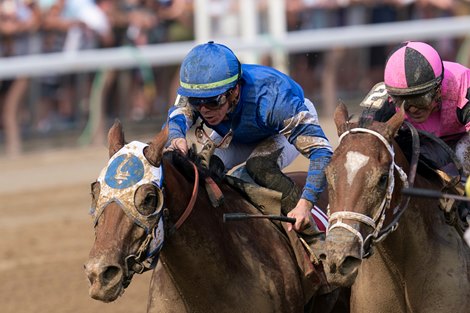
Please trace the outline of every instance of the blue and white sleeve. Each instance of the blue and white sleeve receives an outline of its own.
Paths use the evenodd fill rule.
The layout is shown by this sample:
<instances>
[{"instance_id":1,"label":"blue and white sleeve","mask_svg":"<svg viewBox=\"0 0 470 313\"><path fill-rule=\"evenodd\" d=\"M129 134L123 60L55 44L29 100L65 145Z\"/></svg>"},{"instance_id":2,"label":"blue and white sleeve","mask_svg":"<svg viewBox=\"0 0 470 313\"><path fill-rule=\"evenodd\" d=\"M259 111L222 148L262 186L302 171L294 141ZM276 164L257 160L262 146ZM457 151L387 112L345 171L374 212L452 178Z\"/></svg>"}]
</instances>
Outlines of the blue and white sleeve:
<instances>
[{"instance_id":1,"label":"blue and white sleeve","mask_svg":"<svg viewBox=\"0 0 470 313\"><path fill-rule=\"evenodd\" d=\"M187 132L192 126L195 122L197 118L197 114L196 113L187 102L187 98L182 96L178 95L175 102L175 105L169 109L168 116L169 131L168 142L176 138L185 138Z\"/></svg>"},{"instance_id":2,"label":"blue and white sleeve","mask_svg":"<svg viewBox=\"0 0 470 313\"><path fill-rule=\"evenodd\" d=\"M324 190L326 183L326 179L324 171L326 166L329 164L333 151L329 142L319 123L317 113L313 105L309 100L305 100L302 110L298 110L291 118L284 120L284 128L279 132L285 135L289 142L293 144L300 153L310 160L308 171L307 180L301 197L313 203L317 202L320 194Z\"/></svg>"}]
</instances>

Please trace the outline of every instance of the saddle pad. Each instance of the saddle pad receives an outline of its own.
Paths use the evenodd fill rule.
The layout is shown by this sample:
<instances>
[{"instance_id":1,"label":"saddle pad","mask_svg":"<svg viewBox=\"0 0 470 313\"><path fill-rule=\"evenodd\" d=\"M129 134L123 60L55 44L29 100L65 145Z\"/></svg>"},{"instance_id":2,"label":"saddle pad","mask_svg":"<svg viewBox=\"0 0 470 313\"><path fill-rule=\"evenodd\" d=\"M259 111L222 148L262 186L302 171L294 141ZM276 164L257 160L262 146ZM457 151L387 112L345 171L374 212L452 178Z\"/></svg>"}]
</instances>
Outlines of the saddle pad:
<instances>
[{"instance_id":1,"label":"saddle pad","mask_svg":"<svg viewBox=\"0 0 470 313\"><path fill-rule=\"evenodd\" d=\"M328 217L319 207L315 206L311 209L312 216L318 228L321 232L326 232L326 231L328 228L329 223L328 222Z\"/></svg>"}]
</instances>

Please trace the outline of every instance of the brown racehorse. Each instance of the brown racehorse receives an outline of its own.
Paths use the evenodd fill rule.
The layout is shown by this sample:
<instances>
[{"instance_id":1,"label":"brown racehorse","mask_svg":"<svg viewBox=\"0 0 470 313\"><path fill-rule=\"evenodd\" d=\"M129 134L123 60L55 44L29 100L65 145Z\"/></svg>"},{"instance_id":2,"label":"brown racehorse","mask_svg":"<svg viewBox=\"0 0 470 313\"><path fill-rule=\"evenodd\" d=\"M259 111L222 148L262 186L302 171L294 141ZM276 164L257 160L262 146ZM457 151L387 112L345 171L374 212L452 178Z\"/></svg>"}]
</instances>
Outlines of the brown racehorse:
<instances>
[{"instance_id":1,"label":"brown racehorse","mask_svg":"<svg viewBox=\"0 0 470 313\"><path fill-rule=\"evenodd\" d=\"M237 192L223 182L219 184L225 198L224 204L217 208L213 207L205 190L199 188L199 179L205 174L199 172L191 161L176 152L163 153L168 131L162 131L148 145L138 142L125 143L121 123L115 123L108 134L110 161L96 182L92 184L93 198L92 212L95 222L95 241L84 269L90 282L90 294L92 298L107 302L113 301L122 294L135 273L141 273L157 264L152 277L148 308L150 312L304 312L304 305L308 302L303 293L298 266L289 243L283 233L270 221L263 219L224 223L223 214L228 212L257 213L256 209ZM317 301L317 307L332 303ZM330 308L323 307L321 312L329 312Z\"/></svg>"},{"instance_id":2,"label":"brown racehorse","mask_svg":"<svg viewBox=\"0 0 470 313\"><path fill-rule=\"evenodd\" d=\"M393 137L404 121L402 110L385 123L373 122L366 126L356 122L350 122L346 107L340 104L335 111L335 122L340 138L340 142L326 171L328 184L330 221L327 237L326 270L330 283L341 286L351 286L351 312L371 313L430 312L470 312L470 250L455 229L447 224L436 200L423 198L411 198L399 219L396 230L381 238L381 230L393 224L395 211L405 199L400 192L407 182L406 178L410 165ZM414 186L429 189L440 190L442 183L420 176L418 171Z\"/></svg>"}]
</instances>

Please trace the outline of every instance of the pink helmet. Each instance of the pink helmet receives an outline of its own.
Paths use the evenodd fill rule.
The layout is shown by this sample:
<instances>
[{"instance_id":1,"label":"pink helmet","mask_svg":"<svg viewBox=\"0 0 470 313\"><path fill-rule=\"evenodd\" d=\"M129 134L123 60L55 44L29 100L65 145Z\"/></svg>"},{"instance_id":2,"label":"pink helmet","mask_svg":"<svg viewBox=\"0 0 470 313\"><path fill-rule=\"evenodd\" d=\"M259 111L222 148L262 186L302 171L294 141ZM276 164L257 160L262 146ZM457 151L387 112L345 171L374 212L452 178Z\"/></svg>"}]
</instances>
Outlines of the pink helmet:
<instances>
[{"instance_id":1,"label":"pink helmet","mask_svg":"<svg viewBox=\"0 0 470 313\"><path fill-rule=\"evenodd\" d=\"M430 91L441 83L443 75L443 63L438 53L434 48L427 44L422 42L414 42L410 41L403 43L394 50L389 56L386 63L384 76L384 80L387 90L390 95L400 96L420 94Z\"/></svg>"}]
</instances>

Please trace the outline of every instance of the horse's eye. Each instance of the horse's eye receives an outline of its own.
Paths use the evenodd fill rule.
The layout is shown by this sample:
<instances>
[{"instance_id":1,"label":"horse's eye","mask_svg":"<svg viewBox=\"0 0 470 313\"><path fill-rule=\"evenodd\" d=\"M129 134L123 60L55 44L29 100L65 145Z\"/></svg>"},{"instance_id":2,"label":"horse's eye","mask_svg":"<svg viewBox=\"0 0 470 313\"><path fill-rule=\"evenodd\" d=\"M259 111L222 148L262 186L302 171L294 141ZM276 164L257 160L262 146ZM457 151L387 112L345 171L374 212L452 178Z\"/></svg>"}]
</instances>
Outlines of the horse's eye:
<instances>
[{"instance_id":1,"label":"horse's eye","mask_svg":"<svg viewBox=\"0 0 470 313\"><path fill-rule=\"evenodd\" d=\"M139 213L146 216L153 214L156 210L158 206L160 200L158 195L159 195L157 189L154 185L150 184L146 184L139 187L136 192L135 197L135 205Z\"/></svg>"},{"instance_id":2,"label":"horse's eye","mask_svg":"<svg viewBox=\"0 0 470 313\"><path fill-rule=\"evenodd\" d=\"M100 194L100 183L97 181L96 181L91 184L92 208L96 208L98 199Z\"/></svg>"},{"instance_id":3,"label":"horse's eye","mask_svg":"<svg viewBox=\"0 0 470 313\"><path fill-rule=\"evenodd\" d=\"M378 185L383 188L385 188L387 184L389 176L388 174L382 174L379 180Z\"/></svg>"},{"instance_id":4,"label":"horse's eye","mask_svg":"<svg viewBox=\"0 0 470 313\"><path fill-rule=\"evenodd\" d=\"M153 194L147 194L144 200L143 206L144 205L146 207L152 207L152 208L156 207L157 201L157 195L152 193Z\"/></svg>"}]
</instances>

